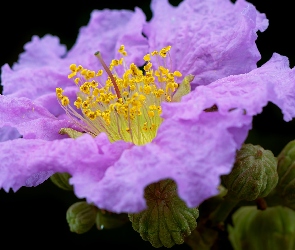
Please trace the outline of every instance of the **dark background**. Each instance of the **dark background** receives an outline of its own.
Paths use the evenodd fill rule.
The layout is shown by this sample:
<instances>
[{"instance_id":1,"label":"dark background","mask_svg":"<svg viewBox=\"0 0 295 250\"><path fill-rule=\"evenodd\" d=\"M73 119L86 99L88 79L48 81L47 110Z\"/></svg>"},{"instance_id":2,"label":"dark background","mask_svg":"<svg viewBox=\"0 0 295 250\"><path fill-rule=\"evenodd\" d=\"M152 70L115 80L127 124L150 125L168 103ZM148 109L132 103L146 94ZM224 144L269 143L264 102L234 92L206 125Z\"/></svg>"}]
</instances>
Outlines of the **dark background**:
<instances>
[{"instance_id":1,"label":"dark background","mask_svg":"<svg viewBox=\"0 0 295 250\"><path fill-rule=\"evenodd\" d=\"M129 224L120 229L99 231L94 228L89 232L83 235L78 235L70 232L65 219L65 213L67 209L76 199L73 195L54 186L49 180L35 188L21 188L17 193L0 191L0 235L1 245L15 246L19 245L33 249L53 246L78 247L105 249L112 247L123 247L141 249L153 249L149 242L144 242ZM18 55L23 51L23 45L29 41L33 35L43 36L48 33L58 36L63 44L66 44L68 49L74 44L79 28L87 24L92 10L105 8L116 9L133 9L137 6L143 9L149 19L151 18L150 1L146 0L119 1L109 0L107 1L94 1L68 2L68 5L50 1L43 1L34 5L24 1L19 3L11 1L1 5L1 12L0 19L1 29L0 66L7 62L10 66L18 59ZM262 55L262 59L258 64L259 66L268 60L274 52L288 56L292 67L295 63L295 49L294 22L292 1L272 0L250 0L257 8L261 12L265 13L270 21L270 27L263 33L259 33L257 45ZM295 126L294 121L287 123L283 122L281 112L276 106L269 104L262 113L254 118L253 127L246 141L259 144L266 148L272 150L276 156L286 143L295 138ZM190 249L185 245L172 247L174 249ZM180 1L175 0L170 2L176 6Z\"/></svg>"}]
</instances>

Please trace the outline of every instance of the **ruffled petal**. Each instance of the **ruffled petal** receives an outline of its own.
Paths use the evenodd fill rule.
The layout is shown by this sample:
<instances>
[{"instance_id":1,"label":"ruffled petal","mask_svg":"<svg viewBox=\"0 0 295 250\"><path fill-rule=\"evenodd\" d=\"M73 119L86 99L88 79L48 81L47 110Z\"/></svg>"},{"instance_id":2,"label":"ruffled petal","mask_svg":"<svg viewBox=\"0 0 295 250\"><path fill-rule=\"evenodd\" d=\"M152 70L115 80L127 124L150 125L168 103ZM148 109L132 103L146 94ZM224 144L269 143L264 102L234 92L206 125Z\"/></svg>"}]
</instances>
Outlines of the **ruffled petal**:
<instances>
[{"instance_id":1,"label":"ruffled petal","mask_svg":"<svg viewBox=\"0 0 295 250\"><path fill-rule=\"evenodd\" d=\"M242 0L237 1L234 5L228 0L208 0L204 1L188 0L181 3L177 8L170 6L167 0L159 1L154 0L152 3L153 17L150 23L144 27L144 32L148 37L151 50L158 50L167 45L171 45L172 70L180 70L184 76L190 74L196 75L192 86L201 85L205 85L226 76L248 72L256 67L256 63L260 58L260 54L255 43L257 30L264 31L269 23L263 14L258 13L254 6Z\"/></svg>"},{"instance_id":2,"label":"ruffled petal","mask_svg":"<svg viewBox=\"0 0 295 250\"><path fill-rule=\"evenodd\" d=\"M59 120L45 109L26 98L13 98L5 96L0 95L0 127L5 126L10 126L15 127L24 138L29 139L39 139L52 140L66 137L58 133L61 128L66 127L73 127L72 123L65 119Z\"/></svg>"},{"instance_id":3,"label":"ruffled petal","mask_svg":"<svg viewBox=\"0 0 295 250\"><path fill-rule=\"evenodd\" d=\"M205 108L211 108L214 104L218 106L218 111L225 114L234 109L242 109L248 116L253 116L262 112L262 108L270 101L277 105L283 112L285 121L290 121L295 115L295 69L290 69L288 59L275 53L269 61L262 66L246 74L234 75L220 79L206 86L200 86L188 95L182 98L182 102L178 105L170 104L169 108L163 108L163 118L171 118L175 116L185 119L191 119L196 113L200 113ZM194 109L194 113L190 110ZM168 106L164 104L164 107Z\"/></svg>"},{"instance_id":4,"label":"ruffled petal","mask_svg":"<svg viewBox=\"0 0 295 250\"><path fill-rule=\"evenodd\" d=\"M128 60L133 62L144 56L147 52L148 47L146 39L142 35L142 29L145 19L143 12L136 7L135 12L124 10L117 11L117 10L92 11L91 18L89 24L85 27L81 28L76 44L73 47L69 52L67 56L68 59L72 60L72 63L80 64L84 67L92 69L102 68L94 54L96 51L100 51L107 64L116 57L119 57L118 50L121 42L124 43L126 49L129 53Z\"/></svg>"},{"instance_id":5,"label":"ruffled petal","mask_svg":"<svg viewBox=\"0 0 295 250\"><path fill-rule=\"evenodd\" d=\"M17 129L13 127L9 126L2 126L4 127L0 127L0 142L4 142L4 141L16 139L21 137L21 136Z\"/></svg>"},{"instance_id":6,"label":"ruffled petal","mask_svg":"<svg viewBox=\"0 0 295 250\"><path fill-rule=\"evenodd\" d=\"M188 121L180 120L165 120L161 126L156 137L152 143L139 147L133 147L123 153L121 157L112 167L108 168L103 179L99 182L92 184L91 192L85 192L86 198L101 208L116 212L127 212L131 213L138 212L146 208L146 204L144 198L144 189L147 185L160 180L169 178L175 180L178 186L178 191L181 198L186 202L188 206L193 207L198 205L207 198L218 193L217 187L220 183L220 175L228 173L232 166L234 161L236 150L241 145L237 145L233 135L228 130L233 127L240 128L247 124L251 123L251 118L243 115L239 111L228 113L227 116L222 115L217 112L203 114L193 120ZM84 182L92 179L89 175Z\"/></svg>"},{"instance_id":7,"label":"ruffled petal","mask_svg":"<svg viewBox=\"0 0 295 250\"><path fill-rule=\"evenodd\" d=\"M55 89L58 87L66 88L68 86L73 86L73 81L68 79L67 75L69 71L68 66L64 68L63 72L59 71L52 66L48 67L48 66L37 68L22 68L16 71L10 69L8 65L4 65L2 68L2 76L3 94L8 96L17 97L25 97L36 101L44 95L53 94L55 95ZM58 110L58 114L62 112L62 110L59 106L57 100L43 107L49 110Z\"/></svg>"},{"instance_id":8,"label":"ruffled petal","mask_svg":"<svg viewBox=\"0 0 295 250\"><path fill-rule=\"evenodd\" d=\"M103 161L103 157L98 153L98 149L95 142L92 137L88 135L85 135L76 139L69 139L49 141L39 140L28 140L20 139L2 142L0 144L1 151L0 158L0 187L7 191L11 188L16 191L23 186L35 186L43 182L51 175L56 172L63 172L74 173L77 168L96 168L95 174L100 175L104 174L99 167L100 161Z\"/></svg>"},{"instance_id":9,"label":"ruffled petal","mask_svg":"<svg viewBox=\"0 0 295 250\"><path fill-rule=\"evenodd\" d=\"M40 66L51 65L57 65L61 61L61 57L65 55L66 51L66 46L60 44L59 38L51 35L45 35L42 39L37 36L33 36L31 41L27 43L24 47L25 51L21 54L20 54L18 62L13 65L13 70L17 70L31 68L40 68Z\"/></svg>"}]
</instances>

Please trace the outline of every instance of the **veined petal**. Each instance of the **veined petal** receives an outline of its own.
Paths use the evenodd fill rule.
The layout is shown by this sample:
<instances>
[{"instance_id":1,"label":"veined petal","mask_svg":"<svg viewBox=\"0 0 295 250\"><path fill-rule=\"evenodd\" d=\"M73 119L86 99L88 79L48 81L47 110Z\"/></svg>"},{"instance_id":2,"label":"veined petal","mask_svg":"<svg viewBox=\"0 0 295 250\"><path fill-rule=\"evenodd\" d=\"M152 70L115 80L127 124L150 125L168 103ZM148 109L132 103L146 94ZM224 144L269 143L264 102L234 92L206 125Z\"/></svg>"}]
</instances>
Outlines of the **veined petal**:
<instances>
[{"instance_id":1,"label":"veined petal","mask_svg":"<svg viewBox=\"0 0 295 250\"><path fill-rule=\"evenodd\" d=\"M259 68L253 70L247 74L233 75L218 80L206 86L200 86L183 98L182 102L177 105L175 104L163 105L163 118L171 118L174 116L184 119L190 119L205 108L209 108L216 104L220 113L227 113L235 109L243 110L248 116L253 116L262 112L262 108L270 101L280 107L284 115L284 119L287 121L291 120L295 115L295 71L289 67L288 59L275 53L269 61Z\"/></svg>"},{"instance_id":2,"label":"veined petal","mask_svg":"<svg viewBox=\"0 0 295 250\"><path fill-rule=\"evenodd\" d=\"M73 174L80 168L82 167L86 169L96 169L93 172L96 176L104 173L100 169L100 164L105 164L105 158L107 158L107 152L105 152L106 155L99 153L100 149L96 145L95 141L90 135L85 135L74 140L70 138L68 139L50 141L38 140L29 140L19 139L0 143L1 150L0 159L0 187L4 188L7 192L11 188L16 191L23 186L34 186L38 185L47 179L51 175L56 172L66 172ZM82 150L88 157L80 157Z\"/></svg>"},{"instance_id":3,"label":"veined petal","mask_svg":"<svg viewBox=\"0 0 295 250\"><path fill-rule=\"evenodd\" d=\"M61 59L61 57L65 55L66 51L66 46L60 44L59 38L51 35L46 35L40 39L38 36L33 36L31 41L27 43L24 47L25 51L19 57L18 62L13 65L13 70L17 70L31 68L40 68L40 66L50 65L54 64L56 66Z\"/></svg>"},{"instance_id":4,"label":"veined petal","mask_svg":"<svg viewBox=\"0 0 295 250\"><path fill-rule=\"evenodd\" d=\"M67 120L59 120L45 109L26 98L13 98L1 95L0 96L0 127L6 126L10 126L15 127L24 138L31 139L42 139L51 140L65 137L58 134L59 130L64 127L73 127L73 124Z\"/></svg>"},{"instance_id":5,"label":"veined petal","mask_svg":"<svg viewBox=\"0 0 295 250\"><path fill-rule=\"evenodd\" d=\"M243 115L238 111L227 114L225 117L217 112L205 113L205 112L194 120L187 121L165 120L158 131L158 135L152 143L139 147L133 147L123 153L121 157L112 167L108 168L103 179L99 182L88 182L85 180L92 181L90 173L88 177L84 176L84 184L92 187L82 194L78 192L82 187L75 186L75 191L87 198L88 201L92 202L101 208L110 210L116 212L127 212L132 213L142 211L145 207L145 201L143 197L144 189L147 185L162 179L170 178L177 182L179 195L190 207L197 206L204 200L209 197L218 193L217 187L220 182L219 175L229 173L235 158L235 153L238 146L233 136L228 130L233 127L240 128L247 124L251 123L251 118Z\"/></svg>"},{"instance_id":6,"label":"veined petal","mask_svg":"<svg viewBox=\"0 0 295 250\"><path fill-rule=\"evenodd\" d=\"M102 51L104 59L108 64L117 54L118 43L123 42L130 52L130 60L132 61L141 59L147 52L148 47L146 39L142 35L142 27L145 21L144 14L140 9L136 8L135 12L124 10L116 11L118 10L112 10L94 11L92 12L90 21L87 27L82 27L81 29L76 43L68 53L67 58L75 61L76 64L80 64L87 68L92 68L97 67L98 63L97 58L93 54L97 51Z\"/></svg>"},{"instance_id":7,"label":"veined petal","mask_svg":"<svg viewBox=\"0 0 295 250\"><path fill-rule=\"evenodd\" d=\"M207 0L203 1L189 0L184 1L176 8L171 6L167 0L163 1L152 1L153 18L144 28L144 33L148 36L150 48L157 50L165 46L170 45L174 48L171 52L173 70L180 69L183 75L191 74L195 75L193 86L200 85L205 85L223 77L233 74L239 74L244 73L256 68L256 63L260 58L260 54L256 46L255 41L257 37L256 32L265 30L268 23L265 15L261 14L250 4L243 0L240 0L233 4L228 0Z\"/></svg>"},{"instance_id":8,"label":"veined petal","mask_svg":"<svg viewBox=\"0 0 295 250\"><path fill-rule=\"evenodd\" d=\"M2 126L4 127L0 127L0 142L5 142L3 141L11 140L15 139L20 138L21 135L20 134L16 128L9 126Z\"/></svg>"}]
</instances>

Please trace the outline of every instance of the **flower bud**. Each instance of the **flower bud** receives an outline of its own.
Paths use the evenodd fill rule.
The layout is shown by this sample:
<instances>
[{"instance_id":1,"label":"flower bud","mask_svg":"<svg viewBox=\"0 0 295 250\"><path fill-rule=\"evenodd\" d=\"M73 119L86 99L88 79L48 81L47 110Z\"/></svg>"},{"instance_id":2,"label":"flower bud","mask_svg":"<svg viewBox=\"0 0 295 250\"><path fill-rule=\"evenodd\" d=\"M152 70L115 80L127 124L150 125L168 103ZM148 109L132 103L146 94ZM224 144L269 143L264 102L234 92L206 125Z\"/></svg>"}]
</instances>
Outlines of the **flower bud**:
<instances>
[{"instance_id":1,"label":"flower bud","mask_svg":"<svg viewBox=\"0 0 295 250\"><path fill-rule=\"evenodd\" d=\"M238 152L236 157L236 161L232 170L230 174L222 176L223 183L228 190L227 196L233 199L242 200L246 200L250 201L258 198L267 196L272 190L276 185L278 181L277 166L277 161L271 151L265 150L259 145L255 146L251 144L244 144L240 151Z\"/></svg>"},{"instance_id":2,"label":"flower bud","mask_svg":"<svg viewBox=\"0 0 295 250\"><path fill-rule=\"evenodd\" d=\"M50 178L53 183L60 188L66 190L73 190L72 184L71 186L69 183L69 178L71 178L71 175L67 173L54 173Z\"/></svg>"},{"instance_id":3,"label":"flower bud","mask_svg":"<svg viewBox=\"0 0 295 250\"><path fill-rule=\"evenodd\" d=\"M289 208L280 206L267 208L265 211L257 210L256 206L248 206L246 207L242 207L233 214L233 227L228 225L229 238L235 250L260 250L265 249L269 250L288 249L294 249L295 243L295 212Z\"/></svg>"},{"instance_id":4,"label":"flower bud","mask_svg":"<svg viewBox=\"0 0 295 250\"><path fill-rule=\"evenodd\" d=\"M119 214L113 213L103 210L98 210L96 217L96 225L99 230L106 229L112 229L120 227L129 221L127 214Z\"/></svg>"},{"instance_id":5,"label":"flower bud","mask_svg":"<svg viewBox=\"0 0 295 250\"><path fill-rule=\"evenodd\" d=\"M278 184L276 188L277 194L282 198L284 205L285 205L293 209L295 209L295 140L294 140L290 142L289 142L278 156L278 170L279 180Z\"/></svg>"},{"instance_id":6,"label":"flower bud","mask_svg":"<svg viewBox=\"0 0 295 250\"><path fill-rule=\"evenodd\" d=\"M181 244L184 242L184 238L190 235L197 225L196 220L199 214L197 208L188 208L182 200L177 196L177 188L175 182L171 180L165 180L149 185L145 190L145 197L147 204L147 209L137 214L129 214L129 218L135 231L139 232L143 239L150 242L155 247L159 247L163 246L167 247L171 247L175 244Z\"/></svg>"},{"instance_id":7,"label":"flower bud","mask_svg":"<svg viewBox=\"0 0 295 250\"><path fill-rule=\"evenodd\" d=\"M70 231L73 232L80 234L84 233L90 230L91 228L95 223L97 211L97 209L95 206L91 205L86 202L82 201L84 202L78 202L69 207L66 214L66 218L70 228Z\"/></svg>"}]
</instances>

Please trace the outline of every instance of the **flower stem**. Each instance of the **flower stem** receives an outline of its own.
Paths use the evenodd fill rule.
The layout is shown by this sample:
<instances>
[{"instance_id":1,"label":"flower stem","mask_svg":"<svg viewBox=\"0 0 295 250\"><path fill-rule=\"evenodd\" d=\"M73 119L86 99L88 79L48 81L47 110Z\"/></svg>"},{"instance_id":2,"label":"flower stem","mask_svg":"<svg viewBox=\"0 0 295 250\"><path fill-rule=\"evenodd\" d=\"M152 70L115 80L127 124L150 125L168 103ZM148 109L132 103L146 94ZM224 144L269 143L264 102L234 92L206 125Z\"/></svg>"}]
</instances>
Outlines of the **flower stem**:
<instances>
[{"instance_id":1,"label":"flower stem","mask_svg":"<svg viewBox=\"0 0 295 250\"><path fill-rule=\"evenodd\" d=\"M240 200L233 200L226 197L225 197L222 203L220 203L216 210L211 213L209 217L209 221L212 227L217 226L220 222L224 222L227 217L235 206L236 206L239 201Z\"/></svg>"}]
</instances>

